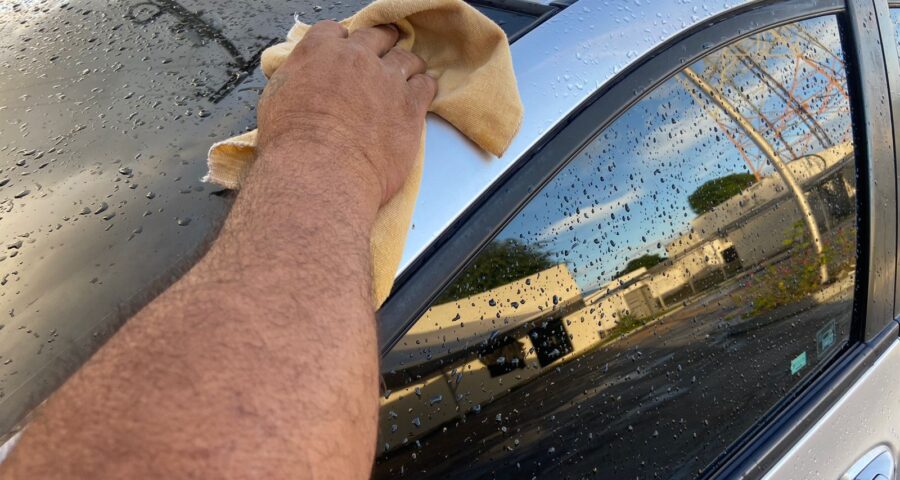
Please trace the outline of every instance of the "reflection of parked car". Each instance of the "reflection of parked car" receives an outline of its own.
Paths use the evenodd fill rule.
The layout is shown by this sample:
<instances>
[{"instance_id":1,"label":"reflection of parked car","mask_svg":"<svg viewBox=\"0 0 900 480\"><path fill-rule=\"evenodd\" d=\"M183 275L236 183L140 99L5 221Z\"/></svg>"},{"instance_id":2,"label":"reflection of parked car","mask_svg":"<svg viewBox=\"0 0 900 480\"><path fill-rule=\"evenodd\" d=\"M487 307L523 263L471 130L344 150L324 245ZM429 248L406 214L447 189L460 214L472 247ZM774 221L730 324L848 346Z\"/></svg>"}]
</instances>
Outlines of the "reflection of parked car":
<instances>
[{"instance_id":1,"label":"reflection of parked car","mask_svg":"<svg viewBox=\"0 0 900 480\"><path fill-rule=\"evenodd\" d=\"M519 134L502 159L488 159L439 118L429 118L423 185L395 291L379 314L384 392L375 478L691 478L695 477L852 478L878 455L890 460L886 479L900 450L897 301L897 176L894 114L900 119L900 94L889 80L900 74L892 14L885 1L647 2L596 0L543 3L479 0L477 7L502 23L509 36L526 114ZM2 439L138 307L195 259L227 213L232 195L200 183L208 143L251 127L263 79L255 67L260 51L287 31L296 12L304 21L349 15L358 5L297 6L295 2L266 0L236 7L206 0L79 0L42 10L0 5L0 31L0 79L0 105L6 128L0 129L0 231L5 233L0 267L0 425ZM38 33L42 28L67 34L67 43Z\"/></svg>"}]
</instances>

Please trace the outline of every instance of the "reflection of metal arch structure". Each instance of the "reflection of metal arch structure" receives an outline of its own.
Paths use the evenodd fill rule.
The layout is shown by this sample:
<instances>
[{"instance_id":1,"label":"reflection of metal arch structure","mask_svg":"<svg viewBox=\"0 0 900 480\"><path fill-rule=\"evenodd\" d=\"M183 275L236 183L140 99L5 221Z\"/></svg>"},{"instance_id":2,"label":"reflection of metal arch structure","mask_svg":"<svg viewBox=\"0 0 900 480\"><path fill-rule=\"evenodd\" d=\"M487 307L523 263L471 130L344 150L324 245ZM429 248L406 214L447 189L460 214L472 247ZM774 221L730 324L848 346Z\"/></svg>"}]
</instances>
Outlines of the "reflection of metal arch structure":
<instances>
[{"instance_id":1,"label":"reflection of metal arch structure","mask_svg":"<svg viewBox=\"0 0 900 480\"><path fill-rule=\"evenodd\" d=\"M214 103L218 103L259 65L261 55L263 50L277 42L277 39L270 41L250 59L245 59L235 44L223 35L221 31L208 23L200 15L189 10L175 0L147 0L131 6L128 11L127 18L137 25L147 25L165 14L171 15L178 21L176 28L188 28L194 31L202 38L213 41L224 49L228 53L232 60L229 64L229 69L234 72L229 75L229 80L223 85L209 94L208 99Z\"/></svg>"},{"instance_id":2,"label":"reflection of metal arch structure","mask_svg":"<svg viewBox=\"0 0 900 480\"><path fill-rule=\"evenodd\" d=\"M808 200L785 163L833 146L835 139L822 124L822 118L827 121L849 113L849 103L843 59L800 25L795 24L770 30L710 55L703 60L700 74L688 66L676 77L690 96L715 123L718 128L736 148L758 182L766 163L773 167L794 196L815 249L821 260L824 250L822 237ZM823 260L819 267L821 284L830 281L827 266ZM817 61L806 53L810 50L819 50L823 58ZM850 128L840 133L839 143L850 139Z\"/></svg>"},{"instance_id":3,"label":"reflection of metal arch structure","mask_svg":"<svg viewBox=\"0 0 900 480\"><path fill-rule=\"evenodd\" d=\"M802 25L792 24L767 31L723 49L705 58L698 74L726 95L751 125L771 139L772 146L781 158L789 161L847 140L851 134L849 128L837 137L822 124L822 119L849 115L849 103L844 62L840 55L824 44ZM734 122L724 121L716 115L712 115L718 127L729 141L733 143L747 164L749 169L758 179L767 159L765 155L752 148L753 143ZM817 59L808 54L810 50L818 51Z\"/></svg>"},{"instance_id":4,"label":"reflection of metal arch structure","mask_svg":"<svg viewBox=\"0 0 900 480\"><path fill-rule=\"evenodd\" d=\"M686 67L682 74L685 78L696 86L720 109L737 124L739 128L750 141L760 150L775 169L793 195L802 213L803 220L809 233L815 249L820 258L824 253L824 244L810 204L801 187L779 154L758 130L731 103L720 91L710 85L701 77L694 72L691 67ZM822 284L829 283L829 276L826 263L822 262L820 266L820 280ZM704 107L705 111L715 112L716 109ZM693 97L697 98L696 93L688 89ZM720 122L719 117L715 113L716 123ZM756 170L757 179L759 181L759 174Z\"/></svg>"}]
</instances>

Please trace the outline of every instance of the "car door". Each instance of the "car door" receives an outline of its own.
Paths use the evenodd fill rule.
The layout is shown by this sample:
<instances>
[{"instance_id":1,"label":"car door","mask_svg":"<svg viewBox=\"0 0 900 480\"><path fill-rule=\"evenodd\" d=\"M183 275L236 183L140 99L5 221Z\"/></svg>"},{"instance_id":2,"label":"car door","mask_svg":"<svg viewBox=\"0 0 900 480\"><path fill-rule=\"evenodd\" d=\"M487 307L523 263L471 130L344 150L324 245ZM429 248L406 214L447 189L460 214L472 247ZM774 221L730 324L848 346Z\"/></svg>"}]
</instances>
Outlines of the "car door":
<instances>
[{"instance_id":1,"label":"car door","mask_svg":"<svg viewBox=\"0 0 900 480\"><path fill-rule=\"evenodd\" d=\"M465 216L432 253L407 273L380 313L383 391L375 478L584 478L684 478L709 477L836 478L873 460L896 458L900 420L895 371L900 359L894 310L897 228L895 151L887 73L898 70L886 4L857 1L773 2L747 5L685 32L621 73L526 157Z\"/></svg>"},{"instance_id":2,"label":"car door","mask_svg":"<svg viewBox=\"0 0 900 480\"><path fill-rule=\"evenodd\" d=\"M843 478L895 478L898 449L900 445L900 390L897 375L900 357L895 339L896 327L890 323L886 326L877 318L868 317L867 332L870 337L875 337L868 345L870 352L865 372L790 450L780 460L770 471L768 478L793 478L804 475L814 478L834 478L836 472L845 471ZM897 155L897 123L900 104L900 70L898 66L897 32L900 25L900 4L876 1L850 3L860 36L869 36L874 43L880 34L883 45L883 58L887 75L883 80L877 66L879 61L877 48L866 51L874 60L870 63L861 60L862 76L871 78L872 84L880 87L868 93L872 99L869 110L879 115L878 122L888 125L888 113L892 114L893 130L879 129L878 137L872 138L876 150L881 145L894 144L893 155ZM890 86L890 112L885 111L884 84ZM889 152L885 149L876 158L888 158ZM898 304L895 300L893 317L898 317ZM804 472L816 472L810 476Z\"/></svg>"}]
</instances>

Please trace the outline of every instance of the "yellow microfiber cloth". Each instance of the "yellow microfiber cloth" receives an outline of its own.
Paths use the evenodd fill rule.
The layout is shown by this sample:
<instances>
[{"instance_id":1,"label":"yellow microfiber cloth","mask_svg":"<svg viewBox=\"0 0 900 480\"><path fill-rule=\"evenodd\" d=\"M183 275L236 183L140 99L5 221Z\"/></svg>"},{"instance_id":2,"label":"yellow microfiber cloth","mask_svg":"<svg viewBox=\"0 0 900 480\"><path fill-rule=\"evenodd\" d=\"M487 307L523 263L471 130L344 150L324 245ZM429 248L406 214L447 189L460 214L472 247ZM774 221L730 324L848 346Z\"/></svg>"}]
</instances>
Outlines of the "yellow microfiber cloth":
<instances>
[{"instance_id":1,"label":"yellow microfiber cloth","mask_svg":"<svg viewBox=\"0 0 900 480\"><path fill-rule=\"evenodd\" d=\"M483 149L499 157L507 147L518 130L523 112L512 65L507 39L500 27L472 7L459 0L377 0L351 17L340 22L350 31L383 24L395 24L400 31L399 46L413 52L426 62L427 73L437 80L438 92L429 110L445 119ZM420 183L424 159L424 133L417 161L403 187L379 212L373 229L371 243L373 263L373 298L376 308L380 306L390 293L402 255ZM255 158L256 134L255 130L211 146L208 159L209 171L208 180L228 188L238 188L242 178ZM293 48L308 30L308 25L297 23L288 34L286 42L271 47L264 52L261 59L263 72L269 78L285 60Z\"/></svg>"}]
</instances>

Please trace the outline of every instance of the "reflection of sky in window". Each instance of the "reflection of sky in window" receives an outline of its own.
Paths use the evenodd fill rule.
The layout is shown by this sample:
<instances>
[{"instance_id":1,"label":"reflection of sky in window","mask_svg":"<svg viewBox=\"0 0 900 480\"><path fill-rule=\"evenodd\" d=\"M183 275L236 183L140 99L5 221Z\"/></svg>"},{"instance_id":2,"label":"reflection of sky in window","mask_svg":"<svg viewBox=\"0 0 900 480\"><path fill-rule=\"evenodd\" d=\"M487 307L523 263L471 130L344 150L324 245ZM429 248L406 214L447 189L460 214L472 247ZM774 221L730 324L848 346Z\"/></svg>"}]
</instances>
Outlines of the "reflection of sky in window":
<instances>
[{"instance_id":1,"label":"reflection of sky in window","mask_svg":"<svg viewBox=\"0 0 900 480\"><path fill-rule=\"evenodd\" d=\"M686 199L702 183L729 174L750 171L737 148L717 125L711 112L716 111L726 128L736 133L751 158L762 159L761 154L720 110L697 103L685 88L684 76L667 80L621 116L594 141L529 204L502 233L501 238L516 238L554 253L554 260L568 263L582 289L591 290L609 281L630 260L645 254L665 254L665 244L687 230L695 216ZM737 43L769 75L803 101L833 143L850 140L849 104L835 86L846 89L843 80L829 88L828 77L820 72L835 72L838 79L844 79L839 35L833 18L825 17L763 33ZM820 150L830 145L810 133L813 129L798 116L780 127L783 143L762 119L763 115L775 123L788 108L780 92L760 81L732 55L719 51L691 66L752 120L785 161L794 158L786 145L790 145L797 158ZM727 76L704 71L716 63L726 66ZM771 165L762 166L761 175L773 174Z\"/></svg>"},{"instance_id":2,"label":"reflection of sky in window","mask_svg":"<svg viewBox=\"0 0 900 480\"><path fill-rule=\"evenodd\" d=\"M897 41L900 46L900 8L891 8L890 11L891 16L895 29L895 41ZM898 51L898 56L900 56L900 51Z\"/></svg>"}]
</instances>

